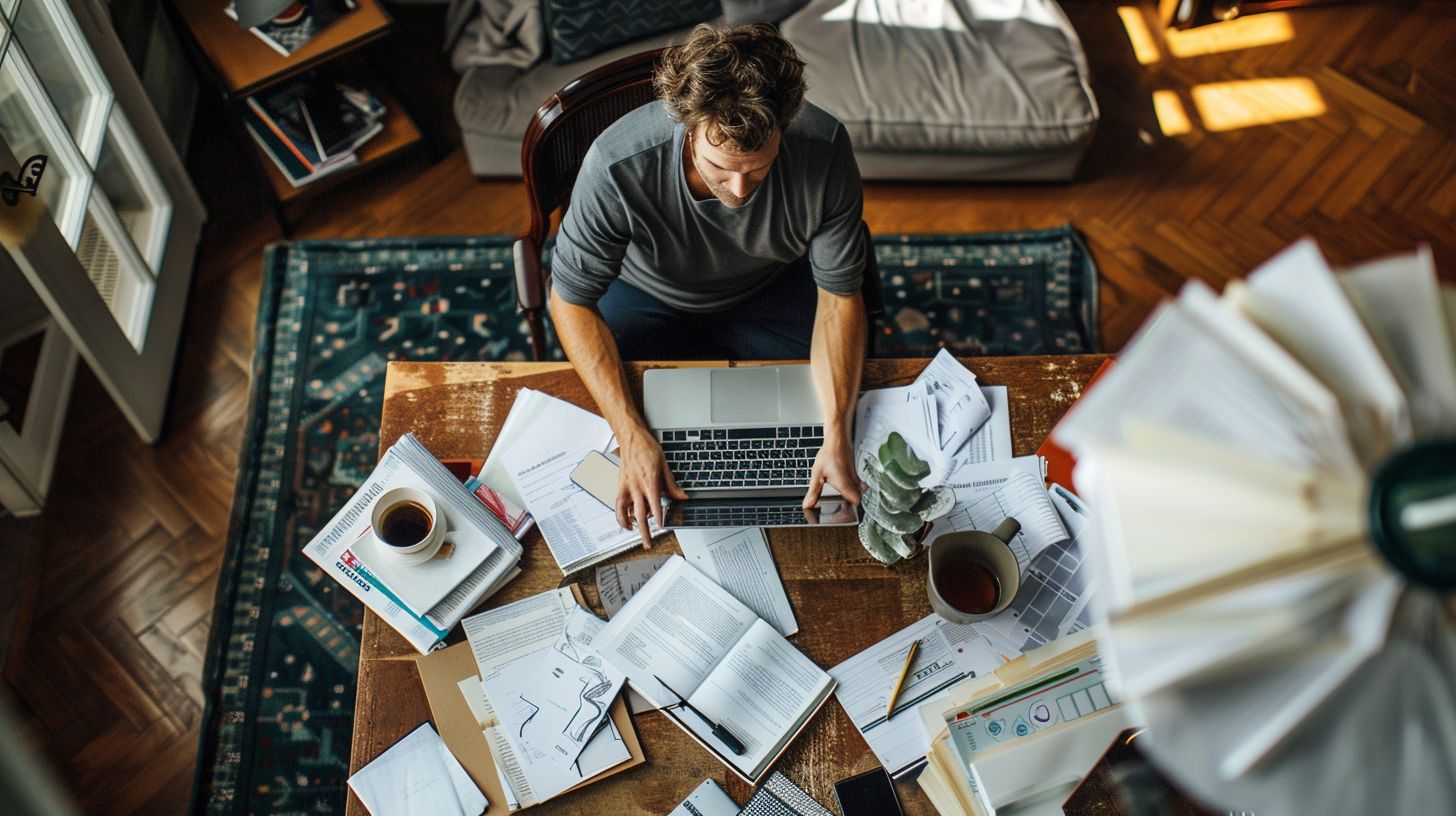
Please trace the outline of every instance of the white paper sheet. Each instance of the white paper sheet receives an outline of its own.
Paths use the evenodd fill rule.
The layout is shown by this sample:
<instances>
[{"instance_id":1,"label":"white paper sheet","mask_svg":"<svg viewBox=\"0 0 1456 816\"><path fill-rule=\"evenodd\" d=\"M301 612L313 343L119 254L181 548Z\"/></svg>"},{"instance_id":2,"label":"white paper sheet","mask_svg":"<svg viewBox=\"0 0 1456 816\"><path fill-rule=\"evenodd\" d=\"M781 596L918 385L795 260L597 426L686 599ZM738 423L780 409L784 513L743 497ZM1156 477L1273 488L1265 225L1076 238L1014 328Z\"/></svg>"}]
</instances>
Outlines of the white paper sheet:
<instances>
[{"instance_id":1,"label":"white paper sheet","mask_svg":"<svg viewBox=\"0 0 1456 816\"><path fill-rule=\"evenodd\" d=\"M521 432L515 443L501 454L503 463L563 573L570 573L636 545L640 538L637 532L620 528L614 512L571 481L570 474L591 451L606 452L614 438L606 420L567 402L522 388L516 399L529 399L535 421Z\"/></svg>"},{"instance_id":2,"label":"white paper sheet","mask_svg":"<svg viewBox=\"0 0 1456 816\"><path fill-rule=\"evenodd\" d=\"M1009 544L1023 572L1034 557L1051 545L1067 540L1070 536L1057 513L1043 482L1042 457L1026 456L998 462L965 465L952 474L946 485L955 493L955 507L949 514L936 521L927 537L927 542L948 531L975 530L991 532L1007 517L1016 517L1022 528Z\"/></svg>"},{"instance_id":3,"label":"white paper sheet","mask_svg":"<svg viewBox=\"0 0 1456 816\"><path fill-rule=\"evenodd\" d=\"M798 632L797 623L763 531L759 528L711 528L707 529L680 529L675 532L685 559L786 637Z\"/></svg>"},{"instance_id":4,"label":"white paper sheet","mask_svg":"<svg viewBox=\"0 0 1456 816\"><path fill-rule=\"evenodd\" d=\"M520 734L523 744L530 750L544 754L559 765L567 766L573 763L608 712L610 706L625 682L625 675L603 662L592 646L593 639L606 623L588 611L577 606L567 617L564 630L553 645L543 653L535 669L534 678L522 692L523 699L535 706L535 713L522 727Z\"/></svg>"},{"instance_id":5,"label":"white paper sheet","mask_svg":"<svg viewBox=\"0 0 1456 816\"><path fill-rule=\"evenodd\" d=\"M899 778L923 764L930 743L916 708L929 702L946 700L946 690L959 681L991 672L1005 662L975 625L953 626L933 613L829 670L838 685L834 694L887 772ZM887 721L885 713L890 693L898 679L910 644L917 639L922 642L891 717Z\"/></svg>"},{"instance_id":6,"label":"white paper sheet","mask_svg":"<svg viewBox=\"0 0 1456 816\"><path fill-rule=\"evenodd\" d=\"M429 723L424 723L348 779L348 783L373 816L477 816L487 810L487 800Z\"/></svg>"},{"instance_id":7,"label":"white paper sheet","mask_svg":"<svg viewBox=\"0 0 1456 816\"><path fill-rule=\"evenodd\" d=\"M479 684L496 718L496 724L484 730L494 757L522 806L527 807L550 798L609 768L628 760L630 753L610 717L606 718L603 725L590 739L574 763L564 766L552 760L543 752L527 746L522 740L523 727L538 711L522 691L535 677L539 656L532 655L510 663L488 678L482 678Z\"/></svg>"},{"instance_id":8,"label":"white paper sheet","mask_svg":"<svg viewBox=\"0 0 1456 816\"><path fill-rule=\"evenodd\" d=\"M958 451L952 461L951 470L958 469L961 465L1003 460L1012 458L1012 446L1010 424L1009 395L1007 386L984 386L979 388L990 409L990 416L970 438L966 445Z\"/></svg>"},{"instance_id":9,"label":"white paper sheet","mask_svg":"<svg viewBox=\"0 0 1456 816\"><path fill-rule=\"evenodd\" d=\"M1086 505L1059 485L1053 485L1049 492L1056 511L1073 538L1049 547L1032 559L1023 573L1017 595L1003 612L979 624L998 649L1024 652L1091 625L1086 609L1093 592L1079 537L1090 521Z\"/></svg>"},{"instance_id":10,"label":"white paper sheet","mask_svg":"<svg viewBox=\"0 0 1456 816\"><path fill-rule=\"evenodd\" d=\"M942 348L917 378L916 384L924 385L933 397L937 408L940 458L944 459L952 456L968 442L973 434L991 415L992 409L978 386L976 376L966 368L947 350Z\"/></svg>"}]
</instances>

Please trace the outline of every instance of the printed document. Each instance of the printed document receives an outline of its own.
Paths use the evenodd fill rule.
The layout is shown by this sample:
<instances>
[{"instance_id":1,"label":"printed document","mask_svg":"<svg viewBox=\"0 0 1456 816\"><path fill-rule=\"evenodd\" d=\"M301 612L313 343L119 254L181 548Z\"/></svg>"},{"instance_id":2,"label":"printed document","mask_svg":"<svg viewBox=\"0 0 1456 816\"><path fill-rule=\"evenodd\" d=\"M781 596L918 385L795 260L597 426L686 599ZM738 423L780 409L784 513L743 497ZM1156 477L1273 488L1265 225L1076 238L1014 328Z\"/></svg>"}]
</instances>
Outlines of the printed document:
<instances>
[{"instance_id":1,"label":"printed document","mask_svg":"<svg viewBox=\"0 0 1456 816\"><path fill-rule=\"evenodd\" d=\"M600 599L609 619L614 616L627 602L652 576L669 559L670 555L662 555L637 558L619 563L603 564L596 569L596 583Z\"/></svg>"},{"instance_id":2,"label":"printed document","mask_svg":"<svg viewBox=\"0 0 1456 816\"><path fill-rule=\"evenodd\" d=\"M950 458L968 442L973 434L992 414L992 409L978 385L976 377L947 350L943 348L917 378L915 384L924 385L933 397L937 410L939 437L938 442L939 458L943 460Z\"/></svg>"},{"instance_id":3,"label":"printed document","mask_svg":"<svg viewBox=\"0 0 1456 816\"><path fill-rule=\"evenodd\" d=\"M621 670L639 692L670 718L743 778L753 783L762 776L833 691L834 681L757 615L682 558L674 556L608 624L595 641L604 659ZM736 756L711 733L712 728L693 712L674 706L678 701L673 692L683 695L698 711L730 731L747 749Z\"/></svg>"},{"instance_id":4,"label":"printed document","mask_svg":"<svg viewBox=\"0 0 1456 816\"><path fill-rule=\"evenodd\" d=\"M567 402L522 388L517 397L531 399L534 420L502 454L503 462L527 508L534 517L562 573L571 573L637 545L641 538L636 531L620 528L614 512L571 481L571 473L590 452L606 452L613 440L612 431L604 419Z\"/></svg>"},{"instance_id":5,"label":"printed document","mask_svg":"<svg viewBox=\"0 0 1456 816\"><path fill-rule=\"evenodd\" d=\"M943 484L949 476L968 464L975 464L1012 459L1012 451L1008 388L1004 386L986 386L979 389L986 400L991 412L989 417L961 448L945 462L933 467L928 483Z\"/></svg>"},{"instance_id":6,"label":"printed document","mask_svg":"<svg viewBox=\"0 0 1456 816\"><path fill-rule=\"evenodd\" d=\"M945 691L959 681L993 671L1005 662L976 624L954 626L933 613L829 670L837 683L836 698L886 770L897 779L923 766L930 744L916 709L929 702L949 700ZM919 639L921 643L891 718L884 718L889 696L899 676L910 644Z\"/></svg>"},{"instance_id":7,"label":"printed document","mask_svg":"<svg viewBox=\"0 0 1456 816\"><path fill-rule=\"evenodd\" d=\"M1070 538L1044 486L1041 457L1027 456L999 462L966 465L952 474L946 485L955 493L955 507L948 515L936 521L927 537L928 542L945 532L967 530L993 531L1006 517L1016 517L1022 528L1009 544L1024 574L1031 559L1050 546Z\"/></svg>"},{"instance_id":8,"label":"printed document","mask_svg":"<svg viewBox=\"0 0 1456 816\"><path fill-rule=\"evenodd\" d=\"M1090 520L1086 505L1060 485L1054 485L1048 491L1059 517L1071 536L1069 540L1050 546L1032 558L1022 575L1020 588L1009 606L1000 613L978 624L997 648L1007 652L1025 652L1063 636L1087 628L1090 624L1088 605L1093 588L1079 538Z\"/></svg>"},{"instance_id":9,"label":"printed document","mask_svg":"<svg viewBox=\"0 0 1456 816\"><path fill-rule=\"evenodd\" d=\"M798 631L798 626L764 534L760 528L703 528L699 529L677 529L675 533L686 560L787 637ZM657 556L598 567L597 582L600 597L609 617L613 617L671 556Z\"/></svg>"},{"instance_id":10,"label":"printed document","mask_svg":"<svg viewBox=\"0 0 1456 816\"><path fill-rule=\"evenodd\" d=\"M855 435L857 456L867 455L876 456L879 448L892 432L898 432L918 457L933 464L943 460L940 451L937 406L925 383L917 383L912 385L892 388L872 389L861 394L856 405Z\"/></svg>"},{"instance_id":11,"label":"printed document","mask_svg":"<svg viewBox=\"0 0 1456 816\"><path fill-rule=\"evenodd\" d=\"M590 740L572 766L563 767L521 747L492 704L481 679L473 676L460 681L459 687L486 739L509 799L508 806L512 810L530 806L550 798L631 758L631 754L610 716Z\"/></svg>"},{"instance_id":12,"label":"printed document","mask_svg":"<svg viewBox=\"0 0 1456 816\"><path fill-rule=\"evenodd\" d=\"M547 799L630 758L630 752L609 718L589 739L574 763L566 766L550 759L545 752L522 744L518 725L531 717L535 707L522 696L522 689L530 689L545 653L566 631L568 617L580 609L569 587L542 593L465 619L462 623L481 677L465 679L459 687L475 713L508 788L523 808Z\"/></svg>"},{"instance_id":13,"label":"printed document","mask_svg":"<svg viewBox=\"0 0 1456 816\"><path fill-rule=\"evenodd\" d=\"M487 809L487 799L443 742L429 722L422 724L348 779L348 784L373 816L478 816Z\"/></svg>"}]
</instances>

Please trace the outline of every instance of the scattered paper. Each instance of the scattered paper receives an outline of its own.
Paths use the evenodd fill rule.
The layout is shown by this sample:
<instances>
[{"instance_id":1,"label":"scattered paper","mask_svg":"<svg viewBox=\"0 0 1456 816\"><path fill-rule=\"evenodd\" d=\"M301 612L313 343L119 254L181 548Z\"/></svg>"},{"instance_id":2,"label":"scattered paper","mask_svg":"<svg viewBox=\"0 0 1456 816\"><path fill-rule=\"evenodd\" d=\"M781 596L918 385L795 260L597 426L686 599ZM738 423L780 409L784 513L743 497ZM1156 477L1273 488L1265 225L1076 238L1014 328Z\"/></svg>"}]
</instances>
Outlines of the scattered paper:
<instances>
[{"instance_id":1,"label":"scattered paper","mask_svg":"<svg viewBox=\"0 0 1456 816\"><path fill-rule=\"evenodd\" d=\"M969 441L973 433L990 417L992 410L977 383L976 377L947 350L943 348L917 378L915 383L924 386L934 399L937 411L939 436L938 448L941 459L950 458Z\"/></svg>"},{"instance_id":2,"label":"scattered paper","mask_svg":"<svg viewBox=\"0 0 1456 816\"><path fill-rule=\"evenodd\" d=\"M424 723L349 778L348 784L373 816L478 816L486 810L488 801L429 723Z\"/></svg>"},{"instance_id":3,"label":"scattered paper","mask_svg":"<svg viewBox=\"0 0 1456 816\"><path fill-rule=\"evenodd\" d=\"M522 744L521 724L533 716L537 707L522 696L522 689L529 689L544 653L566 631L568 617L579 609L569 587L533 596L465 619L462 623L482 677L465 679L459 686L481 726L496 763L520 807L527 807L549 798L605 770L630 759L630 751L608 715L573 763L567 767L550 760L544 752Z\"/></svg>"},{"instance_id":4,"label":"scattered paper","mask_svg":"<svg viewBox=\"0 0 1456 816\"><path fill-rule=\"evenodd\" d=\"M1050 546L1031 559L1021 577L1020 588L1009 606L999 614L979 624L996 647L1008 651L1025 652L1090 625L1088 606L1092 593L1089 571L1079 538L1090 520L1086 505L1059 485L1053 485L1049 493L1059 517L1071 535L1070 539Z\"/></svg>"},{"instance_id":5,"label":"scattered paper","mask_svg":"<svg viewBox=\"0 0 1456 816\"><path fill-rule=\"evenodd\" d=\"M464 619L462 625L482 678L498 672L508 664L549 647L564 629L567 615L578 606L569 587L553 591L544 592Z\"/></svg>"},{"instance_id":6,"label":"scattered paper","mask_svg":"<svg viewBox=\"0 0 1456 816\"><path fill-rule=\"evenodd\" d=\"M979 388L990 409L990 416L951 459L947 468L947 475L965 464L973 464L1010 459L1013 454L1010 425L1009 396L1007 386L987 386Z\"/></svg>"},{"instance_id":7,"label":"scattered paper","mask_svg":"<svg viewBox=\"0 0 1456 816\"><path fill-rule=\"evenodd\" d=\"M545 650L530 682L521 692L522 699L534 706L534 713L527 722L521 724L520 737L527 748L543 754L560 765L572 764L608 713L608 709L625 682L625 675L603 662L592 646L592 641L606 623L587 610L578 607L567 617L563 632L549 649Z\"/></svg>"},{"instance_id":8,"label":"scattered paper","mask_svg":"<svg viewBox=\"0 0 1456 816\"><path fill-rule=\"evenodd\" d=\"M933 464L941 461L939 440L937 408L933 398L923 382L912 385L893 388L875 389L862 393L856 405L855 444L857 456L866 454L877 456L879 448L892 432L898 432L918 457Z\"/></svg>"},{"instance_id":9,"label":"scattered paper","mask_svg":"<svg viewBox=\"0 0 1456 816\"><path fill-rule=\"evenodd\" d=\"M916 708L933 701L946 702L948 689L959 681L993 671L1005 661L976 624L953 625L933 613L829 670L837 685L835 695L886 771L898 778L921 766L929 749L929 741ZM910 644L917 639L922 642L896 704L895 714L887 720L885 713L890 694L899 676Z\"/></svg>"}]
</instances>

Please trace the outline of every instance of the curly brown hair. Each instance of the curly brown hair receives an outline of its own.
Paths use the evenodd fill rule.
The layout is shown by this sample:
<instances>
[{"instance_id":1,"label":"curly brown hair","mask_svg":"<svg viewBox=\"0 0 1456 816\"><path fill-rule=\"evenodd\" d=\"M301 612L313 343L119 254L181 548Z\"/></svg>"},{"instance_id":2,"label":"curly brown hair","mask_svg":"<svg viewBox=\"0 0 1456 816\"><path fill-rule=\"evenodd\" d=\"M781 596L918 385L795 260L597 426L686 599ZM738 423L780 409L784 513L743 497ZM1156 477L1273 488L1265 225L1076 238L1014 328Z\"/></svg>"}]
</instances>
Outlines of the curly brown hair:
<instances>
[{"instance_id":1,"label":"curly brown hair","mask_svg":"<svg viewBox=\"0 0 1456 816\"><path fill-rule=\"evenodd\" d=\"M664 103L670 116L691 131L704 122L712 125L714 145L726 144L744 153L760 150L780 131L784 129L801 108L806 90L802 61L795 50L771 24L755 23L731 27L699 24L684 43L667 49L657 65L653 81L656 94Z\"/></svg>"}]
</instances>

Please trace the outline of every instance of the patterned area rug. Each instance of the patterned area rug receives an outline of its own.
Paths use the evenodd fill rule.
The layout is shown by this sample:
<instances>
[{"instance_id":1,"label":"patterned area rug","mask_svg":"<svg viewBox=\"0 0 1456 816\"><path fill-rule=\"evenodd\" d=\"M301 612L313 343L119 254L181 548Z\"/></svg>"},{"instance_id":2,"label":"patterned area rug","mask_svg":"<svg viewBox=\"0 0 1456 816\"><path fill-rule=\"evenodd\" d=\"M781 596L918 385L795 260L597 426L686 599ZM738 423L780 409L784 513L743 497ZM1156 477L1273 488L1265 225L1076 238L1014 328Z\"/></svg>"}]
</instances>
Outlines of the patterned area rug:
<instances>
[{"instance_id":1,"label":"patterned area rug","mask_svg":"<svg viewBox=\"0 0 1456 816\"><path fill-rule=\"evenodd\" d=\"M529 346L524 324L515 313L509 237L294 242L269 248L257 324L250 412L204 678L208 700L192 812L219 815L341 813L344 808L362 605L314 568L299 552L376 462L385 366L388 360L528 360ZM964 355L1095 352L1097 275L1090 257L1071 227L1044 231L987 235L890 236L875 239L890 324L878 344L880 356L930 356L943 344Z\"/></svg>"}]
</instances>

